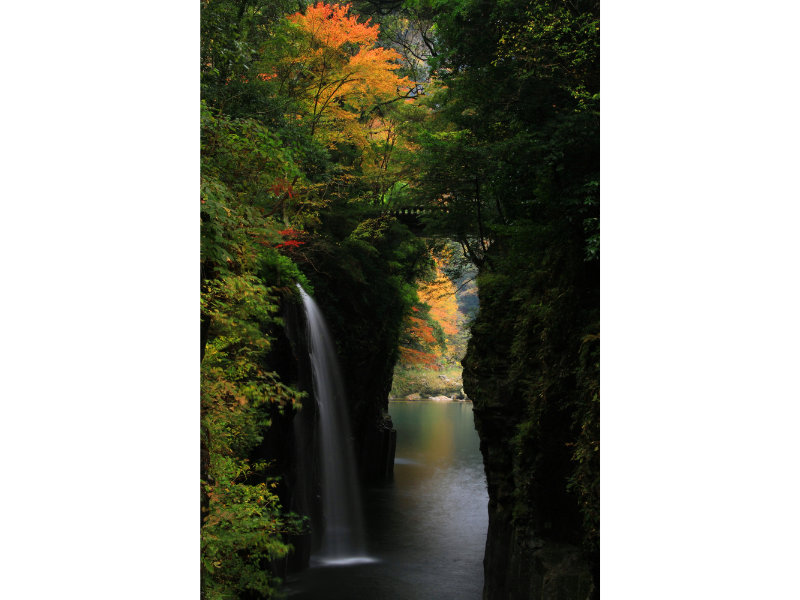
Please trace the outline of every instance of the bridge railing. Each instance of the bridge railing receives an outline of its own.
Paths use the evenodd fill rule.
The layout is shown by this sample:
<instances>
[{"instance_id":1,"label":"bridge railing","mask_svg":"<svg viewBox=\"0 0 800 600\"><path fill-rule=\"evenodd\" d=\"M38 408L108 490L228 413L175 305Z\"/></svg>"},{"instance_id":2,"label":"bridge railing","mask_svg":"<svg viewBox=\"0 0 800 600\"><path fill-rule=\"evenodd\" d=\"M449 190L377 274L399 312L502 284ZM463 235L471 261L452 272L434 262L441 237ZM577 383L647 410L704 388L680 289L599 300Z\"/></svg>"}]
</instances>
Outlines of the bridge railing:
<instances>
[{"instance_id":1,"label":"bridge railing","mask_svg":"<svg viewBox=\"0 0 800 600\"><path fill-rule=\"evenodd\" d=\"M445 208L426 206L412 206L410 207L403 207L389 208L384 211L384 213L392 216L419 216L424 214L447 213L450 211Z\"/></svg>"}]
</instances>

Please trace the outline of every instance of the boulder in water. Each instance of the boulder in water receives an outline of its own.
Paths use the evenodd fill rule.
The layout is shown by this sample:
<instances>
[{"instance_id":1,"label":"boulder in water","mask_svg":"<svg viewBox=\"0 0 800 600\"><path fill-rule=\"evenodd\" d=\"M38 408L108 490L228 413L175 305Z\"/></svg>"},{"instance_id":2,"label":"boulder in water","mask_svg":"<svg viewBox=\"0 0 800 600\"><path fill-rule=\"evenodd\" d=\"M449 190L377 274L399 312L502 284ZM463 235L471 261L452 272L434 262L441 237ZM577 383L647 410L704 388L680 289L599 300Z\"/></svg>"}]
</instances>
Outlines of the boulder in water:
<instances>
[{"instance_id":1,"label":"boulder in water","mask_svg":"<svg viewBox=\"0 0 800 600\"><path fill-rule=\"evenodd\" d=\"M414 393L407 395L405 398L406 401L417 401L421 400L421 395L418 393Z\"/></svg>"}]
</instances>

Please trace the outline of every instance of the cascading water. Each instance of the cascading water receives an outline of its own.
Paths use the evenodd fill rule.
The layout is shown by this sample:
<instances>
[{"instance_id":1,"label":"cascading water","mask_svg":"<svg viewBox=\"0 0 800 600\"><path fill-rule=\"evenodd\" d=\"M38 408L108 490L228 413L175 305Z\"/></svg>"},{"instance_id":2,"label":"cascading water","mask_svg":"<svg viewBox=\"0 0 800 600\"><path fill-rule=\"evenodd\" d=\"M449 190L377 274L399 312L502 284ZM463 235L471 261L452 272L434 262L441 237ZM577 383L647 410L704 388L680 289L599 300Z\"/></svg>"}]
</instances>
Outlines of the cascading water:
<instances>
[{"instance_id":1,"label":"cascading water","mask_svg":"<svg viewBox=\"0 0 800 600\"><path fill-rule=\"evenodd\" d=\"M350 564L372 561L365 554L363 516L353 451L351 446L349 422L343 384L333 342L321 311L312 298L298 285L304 306L307 322L307 332L314 392L316 397L319 417L322 476L322 503L325 525L320 552L317 558L324 564Z\"/></svg>"}]
</instances>

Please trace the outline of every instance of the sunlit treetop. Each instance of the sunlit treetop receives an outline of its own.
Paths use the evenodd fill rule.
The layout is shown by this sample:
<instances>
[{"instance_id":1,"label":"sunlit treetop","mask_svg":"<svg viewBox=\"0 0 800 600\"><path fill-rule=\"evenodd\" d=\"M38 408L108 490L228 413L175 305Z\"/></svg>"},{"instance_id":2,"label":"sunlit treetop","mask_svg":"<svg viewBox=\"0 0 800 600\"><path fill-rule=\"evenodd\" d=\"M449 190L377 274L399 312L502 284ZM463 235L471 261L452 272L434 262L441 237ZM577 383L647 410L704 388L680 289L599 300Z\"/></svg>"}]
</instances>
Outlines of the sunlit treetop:
<instances>
[{"instance_id":1,"label":"sunlit treetop","mask_svg":"<svg viewBox=\"0 0 800 600\"><path fill-rule=\"evenodd\" d=\"M299 25L323 45L332 48L339 48L346 43L371 46L377 41L379 30L379 25L369 25L369 19L363 23L358 23L358 16L348 16L351 5L327 4L319 1L316 5L307 7L305 14L299 12L289 17L290 21Z\"/></svg>"},{"instance_id":2,"label":"sunlit treetop","mask_svg":"<svg viewBox=\"0 0 800 600\"><path fill-rule=\"evenodd\" d=\"M287 61L286 77L299 91L301 112L297 117L307 119L312 135L319 134L330 144L346 139L361 146L365 145L369 134L357 121L374 107L400 99L415 86L407 78L396 75L403 57L394 50L377 46L379 26L368 21L359 24L357 15L349 15L350 5L328 4L320 2L307 8L305 13L295 13L287 18L302 32L296 52Z\"/></svg>"},{"instance_id":3,"label":"sunlit treetop","mask_svg":"<svg viewBox=\"0 0 800 600\"><path fill-rule=\"evenodd\" d=\"M316 88L325 100L343 96L348 92L355 92L375 98L395 95L401 90L411 89L411 82L395 73L400 67L401 55L394 50L376 46L380 25L370 25L369 20L359 24L357 15L349 16L350 5L328 4L320 2L307 8L305 14L297 12L288 19L306 33L310 42L310 48L296 57L295 62L300 63L315 74L320 85Z\"/></svg>"}]
</instances>

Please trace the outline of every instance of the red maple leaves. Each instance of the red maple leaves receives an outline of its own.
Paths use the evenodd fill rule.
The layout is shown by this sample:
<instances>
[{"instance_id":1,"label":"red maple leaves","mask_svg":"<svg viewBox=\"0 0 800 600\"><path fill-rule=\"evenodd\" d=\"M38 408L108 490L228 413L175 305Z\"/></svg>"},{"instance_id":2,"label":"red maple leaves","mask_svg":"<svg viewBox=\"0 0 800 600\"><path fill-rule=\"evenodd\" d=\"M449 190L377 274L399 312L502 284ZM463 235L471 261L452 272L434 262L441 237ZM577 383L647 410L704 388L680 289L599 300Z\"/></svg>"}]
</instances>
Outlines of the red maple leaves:
<instances>
[{"instance_id":1,"label":"red maple leaves","mask_svg":"<svg viewBox=\"0 0 800 600\"><path fill-rule=\"evenodd\" d=\"M307 233L300 230L296 230L292 228L288 228L280 231L278 233L285 238L283 242L274 246L277 248L285 248L294 249L306 243L306 242L295 238L303 236Z\"/></svg>"},{"instance_id":2,"label":"red maple leaves","mask_svg":"<svg viewBox=\"0 0 800 600\"><path fill-rule=\"evenodd\" d=\"M274 195L279 197L285 194L290 198L293 198L295 193L292 185L286 179L282 178L276 180L270 188L270 190Z\"/></svg>"}]
</instances>

